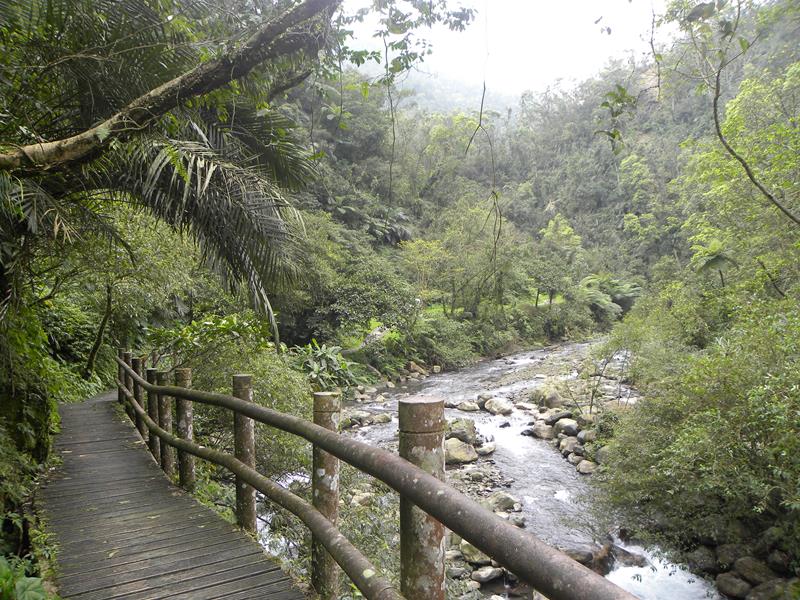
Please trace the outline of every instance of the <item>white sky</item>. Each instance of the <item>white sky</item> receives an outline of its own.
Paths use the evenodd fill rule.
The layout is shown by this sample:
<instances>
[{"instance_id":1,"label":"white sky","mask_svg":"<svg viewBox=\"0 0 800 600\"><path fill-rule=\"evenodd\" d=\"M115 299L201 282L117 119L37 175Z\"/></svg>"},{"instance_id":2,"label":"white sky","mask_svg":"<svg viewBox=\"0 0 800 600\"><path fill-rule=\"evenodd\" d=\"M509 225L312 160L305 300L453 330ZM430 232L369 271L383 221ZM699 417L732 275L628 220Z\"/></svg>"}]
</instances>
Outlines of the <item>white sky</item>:
<instances>
[{"instance_id":1,"label":"white sky","mask_svg":"<svg viewBox=\"0 0 800 600\"><path fill-rule=\"evenodd\" d=\"M611 58L625 58L632 54L638 59L648 53L653 8L658 13L663 11L665 0L462 0L461 5L477 9L477 17L465 32L451 32L444 27L419 33L433 42L435 52L424 61L421 70L452 80L479 85L486 79L487 87L502 93L515 95L526 90L542 91L560 79L568 86L597 74ZM371 48L378 48L370 39L376 27L374 22L361 24L356 30L356 43ZM364 0L346 0L345 7L350 10L365 5ZM600 30L604 27L611 27L611 34Z\"/></svg>"}]
</instances>

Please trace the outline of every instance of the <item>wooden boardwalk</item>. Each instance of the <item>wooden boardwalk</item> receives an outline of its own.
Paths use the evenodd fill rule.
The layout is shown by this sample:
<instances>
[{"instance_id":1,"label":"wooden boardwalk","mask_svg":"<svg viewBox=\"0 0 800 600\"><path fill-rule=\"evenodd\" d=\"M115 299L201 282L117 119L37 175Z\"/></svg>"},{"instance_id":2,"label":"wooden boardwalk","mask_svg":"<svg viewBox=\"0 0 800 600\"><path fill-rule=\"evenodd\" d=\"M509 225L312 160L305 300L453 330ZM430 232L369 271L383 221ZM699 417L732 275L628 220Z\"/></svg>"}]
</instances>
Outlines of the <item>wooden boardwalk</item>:
<instances>
[{"instance_id":1,"label":"wooden boardwalk","mask_svg":"<svg viewBox=\"0 0 800 600\"><path fill-rule=\"evenodd\" d=\"M116 406L115 392L102 395L82 403L61 406L62 432L56 437L55 450L63 459L63 465L52 474L42 491L42 503L49 530L58 546L58 583L62 597L84 600L153 600L157 599L190 600L228 599L301 600L305 597L256 542L169 482L152 458L138 434Z\"/></svg>"}]
</instances>

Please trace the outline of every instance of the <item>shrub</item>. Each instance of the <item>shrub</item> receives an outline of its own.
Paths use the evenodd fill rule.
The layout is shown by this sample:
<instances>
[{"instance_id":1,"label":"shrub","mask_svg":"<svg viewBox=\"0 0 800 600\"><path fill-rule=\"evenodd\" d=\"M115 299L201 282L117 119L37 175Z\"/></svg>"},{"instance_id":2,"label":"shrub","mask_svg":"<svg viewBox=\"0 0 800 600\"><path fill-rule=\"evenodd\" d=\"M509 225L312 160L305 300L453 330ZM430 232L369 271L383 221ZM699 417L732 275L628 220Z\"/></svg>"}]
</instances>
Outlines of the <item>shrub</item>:
<instances>
[{"instance_id":1,"label":"shrub","mask_svg":"<svg viewBox=\"0 0 800 600\"><path fill-rule=\"evenodd\" d=\"M639 362L640 381L646 397L622 415L609 444L610 455L606 470L596 479L607 502L625 509L640 536L657 525L662 535L678 545L687 546L718 532L720 538L736 539L744 525L753 534L775 524L781 531L780 545L797 559L800 555L800 405L800 310L794 299L777 302L757 302L739 307L738 316L728 331L698 353L679 343L668 346L657 343L664 333L647 345L635 338L634 366ZM648 331L674 325L663 320L650 323Z\"/></svg>"}]
</instances>

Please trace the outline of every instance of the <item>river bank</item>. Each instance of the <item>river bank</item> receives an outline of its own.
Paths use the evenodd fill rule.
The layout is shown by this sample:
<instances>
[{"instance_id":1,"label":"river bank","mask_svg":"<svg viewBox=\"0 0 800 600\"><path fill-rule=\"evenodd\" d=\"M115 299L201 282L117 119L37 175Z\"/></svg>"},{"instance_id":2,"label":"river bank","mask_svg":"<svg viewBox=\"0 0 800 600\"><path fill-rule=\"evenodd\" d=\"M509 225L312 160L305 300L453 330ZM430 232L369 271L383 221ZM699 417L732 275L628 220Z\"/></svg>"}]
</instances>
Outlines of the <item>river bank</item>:
<instances>
[{"instance_id":1,"label":"river bank","mask_svg":"<svg viewBox=\"0 0 800 600\"><path fill-rule=\"evenodd\" d=\"M357 403L346 408L344 422L352 427L352 435L369 443L393 449L396 445L396 412L398 399L412 395L437 395L445 399L447 419L455 423L450 432L454 452L457 441L474 450L475 456L450 457L447 474L449 482L515 523L607 576L639 597L650 600L720 598L711 583L640 548L628 548L591 514L592 491L587 478L593 468L577 468L583 463L594 463L591 444L577 437L592 421L598 405L635 403L639 395L624 383L625 357L618 357L616 363L597 366L587 360L592 343L574 343L520 353L497 360L488 360L462 370L399 383L397 387L360 395ZM454 535L448 541L448 576L465 581L475 597L495 595L532 598L534 594ZM598 369L600 377L579 378L587 368ZM547 435L531 435L536 427Z\"/></svg>"}]
</instances>

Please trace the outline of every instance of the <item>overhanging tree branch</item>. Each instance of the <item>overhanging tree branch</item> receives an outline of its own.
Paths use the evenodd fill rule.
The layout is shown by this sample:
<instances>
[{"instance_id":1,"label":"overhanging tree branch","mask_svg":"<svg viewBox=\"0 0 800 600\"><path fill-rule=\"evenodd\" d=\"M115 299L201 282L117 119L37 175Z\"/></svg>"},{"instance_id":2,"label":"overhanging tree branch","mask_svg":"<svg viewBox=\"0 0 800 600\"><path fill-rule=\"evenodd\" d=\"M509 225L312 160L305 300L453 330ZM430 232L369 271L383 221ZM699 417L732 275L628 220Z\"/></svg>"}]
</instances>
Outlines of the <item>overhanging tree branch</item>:
<instances>
[{"instance_id":1,"label":"overhanging tree branch","mask_svg":"<svg viewBox=\"0 0 800 600\"><path fill-rule=\"evenodd\" d=\"M238 47L218 58L200 65L141 96L101 123L76 135L64 139L27 145L10 152L0 154L0 169L30 175L80 163L95 156L114 140L147 128L162 116L188 99L205 94L247 74L255 67L266 60L287 56L307 46L314 37L314 31L291 31L299 26L306 25L321 14L333 11L342 0L306 0L266 23Z\"/></svg>"}]
</instances>

